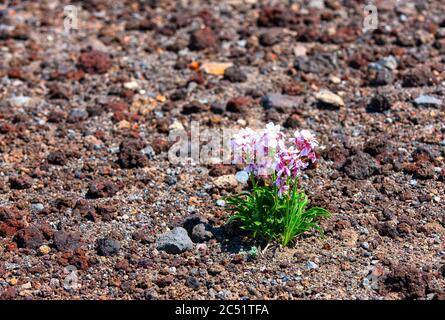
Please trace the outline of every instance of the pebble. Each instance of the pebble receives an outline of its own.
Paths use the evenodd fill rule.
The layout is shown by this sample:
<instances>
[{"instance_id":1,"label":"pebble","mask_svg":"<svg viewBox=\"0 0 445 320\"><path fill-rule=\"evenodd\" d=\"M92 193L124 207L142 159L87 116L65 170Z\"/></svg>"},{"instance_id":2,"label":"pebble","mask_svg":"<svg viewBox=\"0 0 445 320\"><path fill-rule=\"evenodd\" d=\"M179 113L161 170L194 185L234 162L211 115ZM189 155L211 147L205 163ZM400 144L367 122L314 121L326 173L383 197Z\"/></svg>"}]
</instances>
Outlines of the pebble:
<instances>
[{"instance_id":1,"label":"pebble","mask_svg":"<svg viewBox=\"0 0 445 320\"><path fill-rule=\"evenodd\" d=\"M184 252L193 248L193 243L189 236L188 237L187 231L181 227L177 227L172 230L161 235L160 235L156 241L156 249L162 251L172 254L178 254Z\"/></svg>"},{"instance_id":2,"label":"pebble","mask_svg":"<svg viewBox=\"0 0 445 320\"><path fill-rule=\"evenodd\" d=\"M232 294L230 290L222 290L217 293L217 297L223 300L225 300L231 298Z\"/></svg>"},{"instance_id":3,"label":"pebble","mask_svg":"<svg viewBox=\"0 0 445 320\"><path fill-rule=\"evenodd\" d=\"M10 105L17 108L22 107L26 107L30 105L33 99L31 97L27 96L16 96L18 97L13 97L9 99L9 101Z\"/></svg>"},{"instance_id":4,"label":"pebble","mask_svg":"<svg viewBox=\"0 0 445 320\"><path fill-rule=\"evenodd\" d=\"M219 62L206 62L201 65L201 69L205 72L209 74L221 76L225 75L224 74L226 69L233 66L233 63Z\"/></svg>"},{"instance_id":5,"label":"pebble","mask_svg":"<svg viewBox=\"0 0 445 320\"><path fill-rule=\"evenodd\" d=\"M324 0L311 0L309 3L308 7L312 9L320 10L324 10L325 9L325 5Z\"/></svg>"},{"instance_id":6,"label":"pebble","mask_svg":"<svg viewBox=\"0 0 445 320\"><path fill-rule=\"evenodd\" d=\"M309 260L308 262L307 260L306 267L306 268L310 270L317 269L319 266L314 262Z\"/></svg>"},{"instance_id":7,"label":"pebble","mask_svg":"<svg viewBox=\"0 0 445 320\"><path fill-rule=\"evenodd\" d=\"M44 209L44 205L40 203L32 203L31 206L30 205L32 211L40 212L41 211Z\"/></svg>"},{"instance_id":8,"label":"pebble","mask_svg":"<svg viewBox=\"0 0 445 320\"><path fill-rule=\"evenodd\" d=\"M362 282L363 287L367 288L368 287L370 286L370 280L368 278L364 278Z\"/></svg>"},{"instance_id":9,"label":"pebble","mask_svg":"<svg viewBox=\"0 0 445 320\"><path fill-rule=\"evenodd\" d=\"M40 253L44 255L48 254L51 250L51 248L50 247L46 245L43 245L38 248L38 249Z\"/></svg>"},{"instance_id":10,"label":"pebble","mask_svg":"<svg viewBox=\"0 0 445 320\"><path fill-rule=\"evenodd\" d=\"M364 227L361 227L359 228L360 234L365 235L369 235L369 231L368 229Z\"/></svg>"},{"instance_id":11,"label":"pebble","mask_svg":"<svg viewBox=\"0 0 445 320\"><path fill-rule=\"evenodd\" d=\"M224 79L229 81L232 82L246 82L248 79L246 74L237 66L233 66L226 68L224 71Z\"/></svg>"},{"instance_id":12,"label":"pebble","mask_svg":"<svg viewBox=\"0 0 445 320\"><path fill-rule=\"evenodd\" d=\"M384 68L386 68L390 70L394 70L397 69L398 65L398 63L395 57L391 55L381 59L376 62L371 63L368 65L368 69L371 69L380 70Z\"/></svg>"},{"instance_id":13,"label":"pebble","mask_svg":"<svg viewBox=\"0 0 445 320\"><path fill-rule=\"evenodd\" d=\"M261 100L261 104L263 108L267 110L270 109L274 108L280 110L290 109L299 107L302 103L303 102L301 98L301 97L287 95L281 94L269 94L267 95L262 97Z\"/></svg>"},{"instance_id":14,"label":"pebble","mask_svg":"<svg viewBox=\"0 0 445 320\"><path fill-rule=\"evenodd\" d=\"M155 153L153 149L149 144L148 147L147 145L144 149L143 148L141 152L147 156L150 160L153 160L155 155Z\"/></svg>"},{"instance_id":15,"label":"pebble","mask_svg":"<svg viewBox=\"0 0 445 320\"><path fill-rule=\"evenodd\" d=\"M368 242L362 242L361 245L362 248L366 250L369 250L370 247Z\"/></svg>"},{"instance_id":16,"label":"pebble","mask_svg":"<svg viewBox=\"0 0 445 320\"><path fill-rule=\"evenodd\" d=\"M214 179L214 184L217 188L222 189L230 189L234 188L238 185L238 181L236 179L234 175L224 175Z\"/></svg>"},{"instance_id":17,"label":"pebble","mask_svg":"<svg viewBox=\"0 0 445 320\"><path fill-rule=\"evenodd\" d=\"M246 171L242 170L243 171L238 171L235 176L236 180L240 183L244 184L247 183L248 179L249 179L249 175Z\"/></svg>"},{"instance_id":18,"label":"pebble","mask_svg":"<svg viewBox=\"0 0 445 320\"><path fill-rule=\"evenodd\" d=\"M345 105L343 99L339 96L328 90L323 89L319 91L319 92L315 94L315 98L320 102L326 105L327 105L339 108L340 107L344 107Z\"/></svg>"},{"instance_id":19,"label":"pebble","mask_svg":"<svg viewBox=\"0 0 445 320\"><path fill-rule=\"evenodd\" d=\"M204 223L200 223L193 227L191 234L191 239L195 242L201 243L209 240L213 237L213 235L211 231L207 230L206 226Z\"/></svg>"},{"instance_id":20,"label":"pebble","mask_svg":"<svg viewBox=\"0 0 445 320\"><path fill-rule=\"evenodd\" d=\"M216 201L216 205L222 207L223 207L227 204L226 203L224 200L220 199L219 199Z\"/></svg>"},{"instance_id":21,"label":"pebble","mask_svg":"<svg viewBox=\"0 0 445 320\"><path fill-rule=\"evenodd\" d=\"M307 55L307 51L306 47L305 47L301 45L298 45L293 48L293 52L296 57L301 56L305 56Z\"/></svg>"},{"instance_id":22,"label":"pebble","mask_svg":"<svg viewBox=\"0 0 445 320\"><path fill-rule=\"evenodd\" d=\"M432 96L426 95L419 95L414 101L415 105L418 106L438 106L442 104L442 101L439 99Z\"/></svg>"},{"instance_id":23,"label":"pebble","mask_svg":"<svg viewBox=\"0 0 445 320\"><path fill-rule=\"evenodd\" d=\"M124 88L132 90L136 90L138 87L138 83L135 81L132 81L124 83Z\"/></svg>"},{"instance_id":24,"label":"pebble","mask_svg":"<svg viewBox=\"0 0 445 320\"><path fill-rule=\"evenodd\" d=\"M177 183L177 179L175 175L173 174L171 175L167 175L165 179L165 182L168 184L166 185L172 186L176 184Z\"/></svg>"}]
</instances>

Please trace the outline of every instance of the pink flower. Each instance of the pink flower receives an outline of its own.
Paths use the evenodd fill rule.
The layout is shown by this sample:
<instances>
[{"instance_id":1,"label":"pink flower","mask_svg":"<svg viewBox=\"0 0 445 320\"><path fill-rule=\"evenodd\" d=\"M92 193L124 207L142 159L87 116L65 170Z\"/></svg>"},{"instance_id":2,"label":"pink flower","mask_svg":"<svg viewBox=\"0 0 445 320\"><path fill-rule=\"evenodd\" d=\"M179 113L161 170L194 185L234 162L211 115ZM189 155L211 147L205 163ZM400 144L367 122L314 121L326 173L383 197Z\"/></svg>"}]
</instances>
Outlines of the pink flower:
<instances>
[{"instance_id":1,"label":"pink flower","mask_svg":"<svg viewBox=\"0 0 445 320\"><path fill-rule=\"evenodd\" d=\"M245 171L257 177L276 177L274 183L278 189L280 197L289 190L289 181L293 181L297 177L312 163L316 161L316 155L314 151L319 145L317 139L310 131L306 130L296 131L293 138L289 140L293 143L289 148L285 144L285 137L281 130L279 125L275 125L271 122L266 125L266 128L260 131L255 131L249 128L241 129L234 137L232 141L232 146L234 153L234 162L238 164L246 164Z\"/></svg>"}]
</instances>

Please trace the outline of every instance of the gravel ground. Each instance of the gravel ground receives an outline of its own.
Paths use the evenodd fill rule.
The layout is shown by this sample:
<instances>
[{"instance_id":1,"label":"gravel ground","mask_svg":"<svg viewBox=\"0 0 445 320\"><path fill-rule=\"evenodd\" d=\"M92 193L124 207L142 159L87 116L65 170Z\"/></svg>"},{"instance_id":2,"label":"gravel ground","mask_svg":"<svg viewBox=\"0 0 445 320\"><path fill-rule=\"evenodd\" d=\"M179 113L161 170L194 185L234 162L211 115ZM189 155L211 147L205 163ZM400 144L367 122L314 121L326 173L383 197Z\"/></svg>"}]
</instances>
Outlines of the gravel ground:
<instances>
[{"instance_id":1,"label":"gravel ground","mask_svg":"<svg viewBox=\"0 0 445 320\"><path fill-rule=\"evenodd\" d=\"M69 1L12 1L0 8L0 297L4 299L443 299L445 287L445 191L445 103L445 7L442 1L376 1L380 29L363 32L363 8L368 1L333 0L317 1L215 1L98 0L72 1L78 8L78 29L64 33L64 7ZM304 183L312 204L327 207L334 215L321 223L326 232L324 238L313 232L299 237L289 249L253 241L234 226L225 226L228 214L219 198L241 190L234 177L235 166L197 163L174 165L168 160L169 132L177 127L190 131L191 121L198 121L202 129L260 127L271 121L284 126L289 133L297 127L313 131L322 143L317 166L308 171ZM261 254L256 256L245 254L255 245Z\"/></svg>"}]
</instances>

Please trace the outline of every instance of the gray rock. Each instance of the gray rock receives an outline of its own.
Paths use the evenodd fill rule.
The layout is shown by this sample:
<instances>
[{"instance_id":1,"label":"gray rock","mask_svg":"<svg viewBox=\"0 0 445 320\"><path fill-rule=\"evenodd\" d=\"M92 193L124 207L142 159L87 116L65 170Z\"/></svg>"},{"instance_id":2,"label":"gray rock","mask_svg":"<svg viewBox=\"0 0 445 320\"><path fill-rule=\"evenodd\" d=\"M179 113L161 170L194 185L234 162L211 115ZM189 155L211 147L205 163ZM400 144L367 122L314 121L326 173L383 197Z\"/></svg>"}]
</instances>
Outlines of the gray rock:
<instances>
[{"instance_id":1,"label":"gray rock","mask_svg":"<svg viewBox=\"0 0 445 320\"><path fill-rule=\"evenodd\" d=\"M210 240L213 236L212 232L208 230L207 229L205 224L204 223L200 223L196 225L195 225L192 230L191 235L192 240L199 243L204 242Z\"/></svg>"},{"instance_id":2,"label":"gray rock","mask_svg":"<svg viewBox=\"0 0 445 320\"><path fill-rule=\"evenodd\" d=\"M223 300L230 299L232 295L231 291L229 290L222 290L217 293L217 297Z\"/></svg>"},{"instance_id":3,"label":"gray rock","mask_svg":"<svg viewBox=\"0 0 445 320\"><path fill-rule=\"evenodd\" d=\"M146 155L150 160L153 160L155 155L155 153L153 149L149 144L148 146L146 146L143 150L142 148L142 153Z\"/></svg>"},{"instance_id":4,"label":"gray rock","mask_svg":"<svg viewBox=\"0 0 445 320\"><path fill-rule=\"evenodd\" d=\"M177 179L175 175L173 174L171 175L167 175L165 179L165 181L167 184L167 185L171 186L176 184L177 183Z\"/></svg>"},{"instance_id":5,"label":"gray rock","mask_svg":"<svg viewBox=\"0 0 445 320\"><path fill-rule=\"evenodd\" d=\"M317 269L319 266L314 262L309 260L308 262L307 260L306 267L306 268L310 270Z\"/></svg>"},{"instance_id":6,"label":"gray rock","mask_svg":"<svg viewBox=\"0 0 445 320\"><path fill-rule=\"evenodd\" d=\"M67 121L71 123L74 123L85 120L87 119L89 115L87 111L83 109L75 108L70 111Z\"/></svg>"},{"instance_id":7,"label":"gray rock","mask_svg":"<svg viewBox=\"0 0 445 320\"><path fill-rule=\"evenodd\" d=\"M319 102L320 103L324 105L336 107L337 108L342 107L345 105L343 100L341 97L334 93L328 90L324 89L321 90L315 94L315 97Z\"/></svg>"},{"instance_id":8,"label":"gray rock","mask_svg":"<svg viewBox=\"0 0 445 320\"><path fill-rule=\"evenodd\" d=\"M432 96L426 95L421 95L415 99L414 102L416 106L440 106L442 103L443 102L439 99Z\"/></svg>"},{"instance_id":9,"label":"gray rock","mask_svg":"<svg viewBox=\"0 0 445 320\"><path fill-rule=\"evenodd\" d=\"M384 68L391 70L393 70L397 69L398 65L397 59L393 56L391 55L381 59L376 62L373 62L368 65L368 69L381 70Z\"/></svg>"},{"instance_id":10,"label":"gray rock","mask_svg":"<svg viewBox=\"0 0 445 320\"><path fill-rule=\"evenodd\" d=\"M102 238L97 241L97 253L102 256L111 256L115 255L119 252L120 248L120 244L119 241L112 239Z\"/></svg>"},{"instance_id":11,"label":"gray rock","mask_svg":"<svg viewBox=\"0 0 445 320\"><path fill-rule=\"evenodd\" d=\"M324 0L313 0L309 2L309 8L320 10L324 10L325 9L325 5Z\"/></svg>"},{"instance_id":12,"label":"gray rock","mask_svg":"<svg viewBox=\"0 0 445 320\"><path fill-rule=\"evenodd\" d=\"M44 205L40 203L32 203L31 206L30 205L32 211L40 212L41 211L44 209Z\"/></svg>"},{"instance_id":13,"label":"gray rock","mask_svg":"<svg viewBox=\"0 0 445 320\"><path fill-rule=\"evenodd\" d=\"M222 207L224 207L226 204L227 203L223 200L221 199L219 199L216 201L216 205ZM444 146L445 144L445 139L444 141Z\"/></svg>"},{"instance_id":14,"label":"gray rock","mask_svg":"<svg viewBox=\"0 0 445 320\"><path fill-rule=\"evenodd\" d=\"M171 254L178 254L184 252L193 248L193 243L189 236L188 236L187 232L184 228L180 227L176 227L176 228L159 236L156 242L156 246L157 250L164 251Z\"/></svg>"},{"instance_id":15,"label":"gray rock","mask_svg":"<svg viewBox=\"0 0 445 320\"><path fill-rule=\"evenodd\" d=\"M269 94L267 95L262 97L261 100L261 104L263 108L267 110L270 109L274 108L279 110L283 110L292 108L296 108L300 106L301 105L303 101L301 97L292 96L280 94Z\"/></svg>"},{"instance_id":16,"label":"gray rock","mask_svg":"<svg viewBox=\"0 0 445 320\"><path fill-rule=\"evenodd\" d=\"M17 108L22 107L26 107L31 105L33 101L33 98L28 96L16 96L18 97L13 97L8 100L9 104L12 106Z\"/></svg>"},{"instance_id":17,"label":"gray rock","mask_svg":"<svg viewBox=\"0 0 445 320\"><path fill-rule=\"evenodd\" d=\"M340 67L338 60L337 55L333 53L323 53L321 54L317 54L313 56L305 57L307 56L301 56L297 57L294 63L295 68L306 73L324 74L328 74L335 71Z\"/></svg>"},{"instance_id":18,"label":"gray rock","mask_svg":"<svg viewBox=\"0 0 445 320\"><path fill-rule=\"evenodd\" d=\"M368 242L362 242L360 246L364 249L367 250L369 250L370 247Z\"/></svg>"}]
</instances>

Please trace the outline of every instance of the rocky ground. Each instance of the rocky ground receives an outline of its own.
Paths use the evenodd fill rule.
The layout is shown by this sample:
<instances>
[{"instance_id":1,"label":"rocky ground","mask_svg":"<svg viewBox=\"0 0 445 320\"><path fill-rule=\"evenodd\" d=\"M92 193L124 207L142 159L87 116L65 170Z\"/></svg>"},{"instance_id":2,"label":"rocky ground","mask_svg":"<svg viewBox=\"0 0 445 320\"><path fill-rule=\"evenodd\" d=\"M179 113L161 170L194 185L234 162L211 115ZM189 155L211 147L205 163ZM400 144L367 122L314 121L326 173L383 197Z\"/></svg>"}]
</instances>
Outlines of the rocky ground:
<instances>
[{"instance_id":1,"label":"rocky ground","mask_svg":"<svg viewBox=\"0 0 445 320\"><path fill-rule=\"evenodd\" d=\"M374 1L378 9L379 29L363 33L363 8L367 1L336 0L302 1L216 1L97 0L73 1L78 7L78 30L64 33L64 7L69 1L10 1L0 7L0 296L4 299L440 299L444 298L445 178L445 7L442 1ZM201 129L260 127L271 121L283 125L289 132L298 127L313 131L322 143L318 165L309 171L304 183L313 204L329 208L334 215L321 223L326 232L323 239L316 232L299 237L289 249L257 242L225 224L228 214L220 197L239 191L233 166L201 163L177 165L168 162L169 132L175 128L190 129L192 119L199 122ZM256 245L260 254L247 253Z\"/></svg>"}]
</instances>

